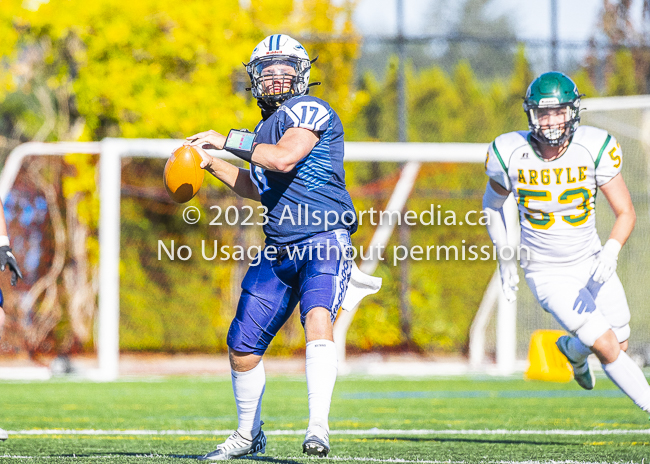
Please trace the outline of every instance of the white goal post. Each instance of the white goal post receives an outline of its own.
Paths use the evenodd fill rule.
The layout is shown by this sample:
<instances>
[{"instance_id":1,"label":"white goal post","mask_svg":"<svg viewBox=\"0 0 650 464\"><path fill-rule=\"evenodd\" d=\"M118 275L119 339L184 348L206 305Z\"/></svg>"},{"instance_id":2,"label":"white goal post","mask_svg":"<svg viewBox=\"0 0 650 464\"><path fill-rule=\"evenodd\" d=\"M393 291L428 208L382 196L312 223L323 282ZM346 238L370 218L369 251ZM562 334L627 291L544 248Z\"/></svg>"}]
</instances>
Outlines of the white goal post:
<instances>
[{"instance_id":1,"label":"white goal post","mask_svg":"<svg viewBox=\"0 0 650 464\"><path fill-rule=\"evenodd\" d=\"M110 381L118 378L119 356L119 276L121 172L121 159L128 157L168 158L173 150L182 144L184 140L162 139L129 139L107 138L99 142L68 142L50 143L30 142L19 146L11 152L0 175L0 197L4 201L13 185L25 157L36 155L64 155L70 153L99 154L100 209L99 232L100 253L99 274L99 304L96 324L98 369L84 373L87 378L100 381ZM401 211L410 194L422 162L484 163L488 143L411 143L345 142L345 161L378 161L403 162L402 172L385 211ZM515 357L516 326L515 321L516 305L499 306L498 326L497 363L501 362L501 372L512 373ZM487 289L470 334L470 358L475 362L481 362L484 354L484 332L491 310L501 294L498 276L495 275ZM650 108L650 96L585 99L582 105L589 110L615 110L635 108ZM345 363L345 341L348 328L354 316L354 311L349 312L342 311L335 326L335 338L341 364ZM372 245L386 245L393 231L393 225L378 226L372 239ZM361 264L361 271L372 274L378 265L376 261L367 261ZM225 151L215 152L224 159L237 159Z\"/></svg>"},{"instance_id":2,"label":"white goal post","mask_svg":"<svg viewBox=\"0 0 650 464\"><path fill-rule=\"evenodd\" d=\"M5 199L15 180L25 157L36 155L64 155L70 153L99 154L100 209L99 228L100 257L99 262L99 301L96 325L98 369L85 372L81 375L93 380L110 381L118 378L119 358L119 279L121 159L131 157L166 158L185 141L170 139L129 139L107 138L99 142L26 143L11 151L0 177L0 198ZM400 179L386 209L402 211L416 178L421 162L460 162L483 163L488 144L443 143L403 143L345 142L345 161L405 162ZM335 335L341 360L345 360L345 336L354 314L343 311L335 327ZM372 241L372 245L386 245L392 233L394 225L384 225L376 230ZM372 274L378 264L375 260L361 264L362 271ZM215 155L228 159L238 159L226 151L211 151Z\"/></svg>"}]
</instances>

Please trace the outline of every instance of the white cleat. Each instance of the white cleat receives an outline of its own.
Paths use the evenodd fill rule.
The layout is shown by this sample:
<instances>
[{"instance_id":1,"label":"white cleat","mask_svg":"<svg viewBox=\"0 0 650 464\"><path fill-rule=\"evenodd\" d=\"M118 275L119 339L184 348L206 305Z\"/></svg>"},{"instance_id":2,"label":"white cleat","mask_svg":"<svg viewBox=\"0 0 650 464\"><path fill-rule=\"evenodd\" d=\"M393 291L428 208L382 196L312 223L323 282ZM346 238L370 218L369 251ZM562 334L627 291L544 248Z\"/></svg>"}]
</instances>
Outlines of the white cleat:
<instances>
[{"instance_id":1,"label":"white cleat","mask_svg":"<svg viewBox=\"0 0 650 464\"><path fill-rule=\"evenodd\" d=\"M1 429L0 430L0 441L4 441L8 439L8 434L5 430Z\"/></svg>"},{"instance_id":2,"label":"white cleat","mask_svg":"<svg viewBox=\"0 0 650 464\"><path fill-rule=\"evenodd\" d=\"M310 455L315 455L321 457L326 457L330 451L329 440L329 434L328 430L315 424L314 426L308 427L303 445L303 453Z\"/></svg>"},{"instance_id":3,"label":"white cleat","mask_svg":"<svg viewBox=\"0 0 650 464\"><path fill-rule=\"evenodd\" d=\"M265 454L266 437L262 430L261 430L253 440L249 440L243 437L236 431L228 437L224 443L217 446L216 450L198 458L198 460L227 460L242 457L250 454L255 456L259 453Z\"/></svg>"}]
</instances>

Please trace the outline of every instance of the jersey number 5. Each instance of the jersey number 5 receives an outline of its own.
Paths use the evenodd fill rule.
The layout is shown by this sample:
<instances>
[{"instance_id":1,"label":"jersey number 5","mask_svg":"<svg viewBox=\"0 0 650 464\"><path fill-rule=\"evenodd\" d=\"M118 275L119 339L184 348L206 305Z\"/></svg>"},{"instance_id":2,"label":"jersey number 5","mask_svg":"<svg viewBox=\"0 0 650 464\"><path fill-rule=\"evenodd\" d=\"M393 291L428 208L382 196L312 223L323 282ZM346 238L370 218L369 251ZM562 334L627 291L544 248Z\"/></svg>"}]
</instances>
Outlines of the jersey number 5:
<instances>
[{"instance_id":1,"label":"jersey number 5","mask_svg":"<svg viewBox=\"0 0 650 464\"><path fill-rule=\"evenodd\" d=\"M611 149L608 153L610 157L615 163L612 167L617 168L619 167L621 163L621 159L620 155L618 155L614 156L614 154L620 146L621 145L617 143L617 145Z\"/></svg>"},{"instance_id":2,"label":"jersey number 5","mask_svg":"<svg viewBox=\"0 0 650 464\"><path fill-rule=\"evenodd\" d=\"M537 191L522 189L517 189L518 197L518 202L527 209L530 213L524 213L524 217L528 220L531 226L535 229L549 229L555 222L554 213L529 208L529 200L540 201L552 201L552 194L548 191ZM559 204L570 204L576 199L581 199L582 201L577 207L577 209L585 210L583 214L562 216L562 220L568 224L576 227L585 223L592 208L590 204L591 192L583 187L568 189L561 193L558 199ZM541 217L535 217L534 214L541 215Z\"/></svg>"}]
</instances>

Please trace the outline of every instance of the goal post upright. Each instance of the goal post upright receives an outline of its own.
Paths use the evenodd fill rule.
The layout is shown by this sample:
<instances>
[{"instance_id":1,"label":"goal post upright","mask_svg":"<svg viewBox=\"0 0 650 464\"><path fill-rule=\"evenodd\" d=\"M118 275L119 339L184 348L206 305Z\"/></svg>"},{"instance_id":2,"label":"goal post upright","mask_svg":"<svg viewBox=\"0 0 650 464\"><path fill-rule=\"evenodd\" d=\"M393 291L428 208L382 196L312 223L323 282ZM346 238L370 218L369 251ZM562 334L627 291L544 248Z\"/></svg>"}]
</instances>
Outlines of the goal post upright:
<instances>
[{"instance_id":1,"label":"goal post upright","mask_svg":"<svg viewBox=\"0 0 650 464\"><path fill-rule=\"evenodd\" d=\"M98 363L99 367L96 380L114 381L119 375L119 269L120 235L121 161L124 144L120 139L107 138L101 142L102 146L99 164L100 213L99 220L99 274L97 336L98 355Z\"/></svg>"},{"instance_id":2,"label":"goal post upright","mask_svg":"<svg viewBox=\"0 0 650 464\"><path fill-rule=\"evenodd\" d=\"M108 381L117 379L119 372L119 298L120 294L119 287L120 280L119 273L120 239L121 159L127 157L168 158L175 149L182 145L185 140L165 139L134 139L106 138L102 140L99 166L100 198L99 238L100 248L99 279L99 302L97 326L97 353L99 367L97 371L87 373L95 380ZM232 154L221 151L220 157L226 159L237 159Z\"/></svg>"}]
</instances>

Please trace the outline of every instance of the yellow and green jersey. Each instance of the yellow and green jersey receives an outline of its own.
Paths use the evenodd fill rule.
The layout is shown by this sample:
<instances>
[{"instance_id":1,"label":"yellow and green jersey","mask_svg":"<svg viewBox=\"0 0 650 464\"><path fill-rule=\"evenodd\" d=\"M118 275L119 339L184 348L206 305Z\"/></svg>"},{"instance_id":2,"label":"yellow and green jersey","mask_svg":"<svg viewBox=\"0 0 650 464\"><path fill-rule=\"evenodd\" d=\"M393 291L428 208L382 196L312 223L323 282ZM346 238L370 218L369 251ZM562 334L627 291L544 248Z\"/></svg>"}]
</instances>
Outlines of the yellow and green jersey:
<instances>
[{"instance_id":1,"label":"yellow and green jersey","mask_svg":"<svg viewBox=\"0 0 650 464\"><path fill-rule=\"evenodd\" d=\"M530 145L530 131L522 131L507 133L496 138L489 148L486 161L486 171L488 176L507 190L512 191L518 204L521 227L521 244L530 248L532 261L562 264L576 263L601 250L601 243L596 231L594 210L597 187L604 185L620 172L622 161L621 149L615 138L602 129L582 125L576 131L566 151L559 157L550 161L543 160Z\"/></svg>"}]
</instances>

